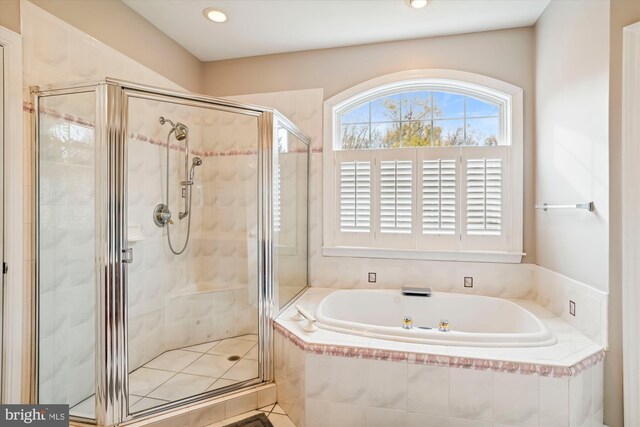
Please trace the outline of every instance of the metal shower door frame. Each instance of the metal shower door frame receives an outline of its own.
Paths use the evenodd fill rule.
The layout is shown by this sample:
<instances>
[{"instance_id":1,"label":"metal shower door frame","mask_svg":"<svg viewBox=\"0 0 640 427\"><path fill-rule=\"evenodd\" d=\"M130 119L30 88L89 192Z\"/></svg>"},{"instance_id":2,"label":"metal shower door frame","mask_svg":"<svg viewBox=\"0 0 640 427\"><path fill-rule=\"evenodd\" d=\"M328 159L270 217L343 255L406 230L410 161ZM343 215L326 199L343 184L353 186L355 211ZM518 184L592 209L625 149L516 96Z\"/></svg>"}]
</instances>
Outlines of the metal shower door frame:
<instances>
[{"instance_id":1,"label":"metal shower door frame","mask_svg":"<svg viewBox=\"0 0 640 427\"><path fill-rule=\"evenodd\" d=\"M34 316L32 351L32 367L34 374L31 381L32 401L38 403L39 312L38 273L39 235L38 229L39 219L38 191L39 185L39 161L38 106L40 97L96 91L96 118L95 129L96 151L96 224L98 275L96 294L96 420L71 417L74 422L107 426L125 424L160 414L165 414L189 404L215 399L226 393L273 380L272 318L278 310L274 303L272 258L273 254L272 227L272 193L273 131L275 110L221 99L166 90L110 79L98 82L32 88L33 114L33 137L35 141L34 194L35 223L34 244L34 304L32 308ZM259 333L258 378L176 401L154 408L132 414L128 411L127 310L127 268L125 260L127 245L127 124L128 100L132 97L164 101L185 105L208 108L257 117L258 134L257 149L258 168L256 188L258 204L257 245Z\"/></svg>"},{"instance_id":2,"label":"metal shower door frame","mask_svg":"<svg viewBox=\"0 0 640 427\"><path fill-rule=\"evenodd\" d=\"M184 405L216 398L229 392L271 381L273 376L271 315L273 311L271 222L271 171L273 135L270 130L274 112L258 107L254 107L214 98L166 91L129 83L108 80L104 86L103 101L98 103L107 109L103 112L98 112L98 116L107 118L100 132L106 143L105 200L104 208L105 222L98 222L106 225L104 238L98 241L110 242L102 258L107 262L100 268L103 273L100 281L103 286L98 297L99 328L105 335L96 349L98 359L106 362L97 365L97 369L105 369L97 376L96 403L97 423L107 425L113 425L135 421L183 407ZM132 414L128 411L127 310L127 289L128 283L127 265L124 258L127 248L127 166L128 140L127 135L128 101L132 98L169 102L179 105L205 108L256 117L258 130L257 150L258 154L258 168L256 190L258 196L257 257L259 339L258 378L235 384L221 389L182 399L161 406Z\"/></svg>"}]
</instances>

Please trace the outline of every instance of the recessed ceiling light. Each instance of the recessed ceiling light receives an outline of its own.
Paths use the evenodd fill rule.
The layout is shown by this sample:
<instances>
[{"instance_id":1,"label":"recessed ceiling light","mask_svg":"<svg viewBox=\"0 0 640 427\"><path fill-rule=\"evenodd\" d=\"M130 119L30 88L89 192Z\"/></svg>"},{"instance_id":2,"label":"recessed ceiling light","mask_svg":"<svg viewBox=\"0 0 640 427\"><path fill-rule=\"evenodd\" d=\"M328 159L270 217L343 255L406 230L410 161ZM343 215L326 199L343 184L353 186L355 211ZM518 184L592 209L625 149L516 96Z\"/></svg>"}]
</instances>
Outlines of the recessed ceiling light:
<instances>
[{"instance_id":1,"label":"recessed ceiling light","mask_svg":"<svg viewBox=\"0 0 640 427\"><path fill-rule=\"evenodd\" d=\"M208 8L203 11L204 16L210 20L217 23L221 23L226 22L227 18L226 14L220 11L213 8Z\"/></svg>"},{"instance_id":2,"label":"recessed ceiling light","mask_svg":"<svg viewBox=\"0 0 640 427\"><path fill-rule=\"evenodd\" d=\"M409 2L410 6L416 9L420 9L425 7L428 3L428 0L409 0Z\"/></svg>"}]
</instances>

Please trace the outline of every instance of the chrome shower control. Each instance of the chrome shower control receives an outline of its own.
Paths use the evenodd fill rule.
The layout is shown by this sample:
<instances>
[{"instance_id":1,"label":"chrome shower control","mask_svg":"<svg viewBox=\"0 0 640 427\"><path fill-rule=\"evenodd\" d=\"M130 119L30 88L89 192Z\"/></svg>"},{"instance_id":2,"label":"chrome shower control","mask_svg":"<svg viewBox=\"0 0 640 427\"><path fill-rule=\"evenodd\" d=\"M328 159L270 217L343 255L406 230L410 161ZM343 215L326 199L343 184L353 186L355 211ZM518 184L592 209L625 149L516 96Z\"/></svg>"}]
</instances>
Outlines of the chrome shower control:
<instances>
[{"instance_id":1,"label":"chrome shower control","mask_svg":"<svg viewBox=\"0 0 640 427\"><path fill-rule=\"evenodd\" d=\"M168 223L173 225L173 221L171 218L171 213L168 208L166 204L159 204L154 208L153 215L153 219L156 226L160 227L164 227Z\"/></svg>"}]
</instances>

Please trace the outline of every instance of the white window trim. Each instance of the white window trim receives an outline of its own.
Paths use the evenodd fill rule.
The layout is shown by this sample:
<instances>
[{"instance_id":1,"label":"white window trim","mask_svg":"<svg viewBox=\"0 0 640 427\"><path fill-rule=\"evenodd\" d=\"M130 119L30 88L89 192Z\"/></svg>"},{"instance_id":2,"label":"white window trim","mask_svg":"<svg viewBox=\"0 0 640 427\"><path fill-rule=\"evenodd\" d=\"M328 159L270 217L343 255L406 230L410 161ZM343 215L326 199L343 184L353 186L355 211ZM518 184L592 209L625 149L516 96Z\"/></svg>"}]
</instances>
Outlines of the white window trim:
<instances>
[{"instance_id":1,"label":"white window trim","mask_svg":"<svg viewBox=\"0 0 640 427\"><path fill-rule=\"evenodd\" d=\"M489 77L456 70L432 69L430 70L414 70L389 74L363 82L336 95L324 102L323 148L323 256L334 256L457 261L520 263L523 255L523 202L524 198L523 139L523 90L517 86ZM512 118L501 123L500 139L509 141L510 148L510 173L508 177L510 184L509 226L507 230L508 246L506 251L445 251L389 249L337 246L334 235L335 219L335 205L333 162L334 145L338 139L337 116L348 106L358 102L365 102L388 93L422 88L426 86L438 90L470 95L499 105L505 117Z\"/></svg>"}]
</instances>

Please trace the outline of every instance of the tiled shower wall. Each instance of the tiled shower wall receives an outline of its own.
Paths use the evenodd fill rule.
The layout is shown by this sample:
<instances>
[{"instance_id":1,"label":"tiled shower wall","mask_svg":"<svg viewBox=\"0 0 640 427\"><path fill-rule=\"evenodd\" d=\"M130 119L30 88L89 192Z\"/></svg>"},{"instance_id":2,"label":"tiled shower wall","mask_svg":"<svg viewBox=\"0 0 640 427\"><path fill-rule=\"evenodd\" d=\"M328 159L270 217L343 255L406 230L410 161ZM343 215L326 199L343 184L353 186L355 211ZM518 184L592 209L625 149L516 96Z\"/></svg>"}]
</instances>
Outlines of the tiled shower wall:
<instances>
[{"instance_id":1,"label":"tiled shower wall","mask_svg":"<svg viewBox=\"0 0 640 427\"><path fill-rule=\"evenodd\" d=\"M257 267L256 263L257 179L257 125L254 117L143 100L132 98L129 110L129 206L128 217L131 237L134 227L140 229L143 240L130 243L136 260L129 268L129 368L133 370L166 350L248 333L257 333ZM159 228L153 223L152 212L156 205L165 201L166 136L170 129L169 125L161 126L158 121L160 115L189 126L191 157L199 155L204 162L195 171L192 199L190 242L182 255L175 255L169 249L166 229ZM175 224L170 226L173 248L179 251L185 243L188 219L178 220L178 212L184 211L180 182L184 179L184 142L177 142L172 135L170 142L170 207Z\"/></svg>"}]
</instances>

